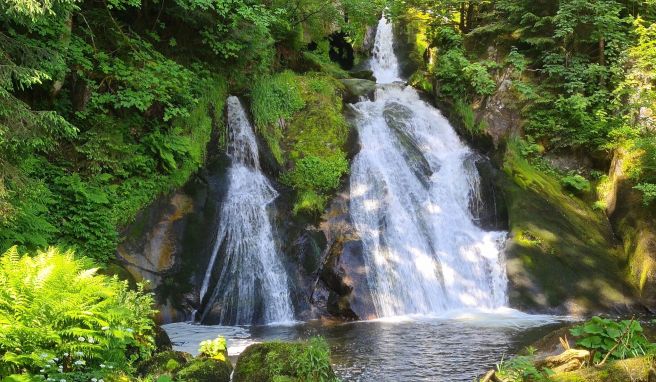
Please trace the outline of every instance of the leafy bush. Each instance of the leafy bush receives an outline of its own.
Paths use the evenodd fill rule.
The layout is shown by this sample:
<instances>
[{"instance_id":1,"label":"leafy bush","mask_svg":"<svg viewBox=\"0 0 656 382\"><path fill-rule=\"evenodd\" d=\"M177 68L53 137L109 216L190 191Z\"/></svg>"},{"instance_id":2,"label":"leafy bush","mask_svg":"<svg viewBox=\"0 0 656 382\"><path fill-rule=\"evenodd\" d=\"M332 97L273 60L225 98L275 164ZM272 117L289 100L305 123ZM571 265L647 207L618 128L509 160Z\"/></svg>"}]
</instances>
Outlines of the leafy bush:
<instances>
[{"instance_id":1,"label":"leafy bush","mask_svg":"<svg viewBox=\"0 0 656 382\"><path fill-rule=\"evenodd\" d=\"M591 351L593 361L598 364L606 357L611 360L643 356L647 354L655 348L655 344L650 343L644 335L642 327L638 321L634 320L628 320L616 321L598 317L594 317L588 321L571 329L570 333L577 338L576 344Z\"/></svg>"},{"instance_id":2,"label":"leafy bush","mask_svg":"<svg viewBox=\"0 0 656 382\"><path fill-rule=\"evenodd\" d=\"M226 361L227 357L227 340L223 337L217 337L216 339L203 341L199 345L199 355L203 356L216 359L220 361Z\"/></svg>"},{"instance_id":3,"label":"leafy bush","mask_svg":"<svg viewBox=\"0 0 656 382\"><path fill-rule=\"evenodd\" d=\"M61 252L54 248L36 253L33 257L26 255L20 256L15 246L0 258L0 374L38 374L48 378L74 380L104 377L116 370L131 371L136 360L148 358L154 349L153 328L153 298L142 290L130 291L126 282L96 274L96 269L88 260L75 259L72 252Z\"/></svg>"}]
</instances>

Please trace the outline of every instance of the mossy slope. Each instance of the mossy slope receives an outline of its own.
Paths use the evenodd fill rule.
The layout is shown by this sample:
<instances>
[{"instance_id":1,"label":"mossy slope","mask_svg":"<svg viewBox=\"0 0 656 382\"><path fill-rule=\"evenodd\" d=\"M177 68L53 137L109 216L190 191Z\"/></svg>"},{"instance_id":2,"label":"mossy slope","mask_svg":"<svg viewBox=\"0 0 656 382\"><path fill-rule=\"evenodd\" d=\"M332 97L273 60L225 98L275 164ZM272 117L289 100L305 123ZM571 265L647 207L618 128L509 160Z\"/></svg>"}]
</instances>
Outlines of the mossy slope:
<instances>
[{"instance_id":1,"label":"mossy slope","mask_svg":"<svg viewBox=\"0 0 656 382\"><path fill-rule=\"evenodd\" d=\"M594 210L583 201L567 194L558 181L551 176L537 170L518 154L514 144L510 140L504 159L504 171L507 177L500 182L507 202L510 229L512 237L506 252L508 265L511 304L520 308L530 310L551 310L563 312L584 314L600 310L621 309L631 302L627 296L631 293L621 270L621 255L614 240L610 225L602 213Z\"/></svg>"}]
</instances>

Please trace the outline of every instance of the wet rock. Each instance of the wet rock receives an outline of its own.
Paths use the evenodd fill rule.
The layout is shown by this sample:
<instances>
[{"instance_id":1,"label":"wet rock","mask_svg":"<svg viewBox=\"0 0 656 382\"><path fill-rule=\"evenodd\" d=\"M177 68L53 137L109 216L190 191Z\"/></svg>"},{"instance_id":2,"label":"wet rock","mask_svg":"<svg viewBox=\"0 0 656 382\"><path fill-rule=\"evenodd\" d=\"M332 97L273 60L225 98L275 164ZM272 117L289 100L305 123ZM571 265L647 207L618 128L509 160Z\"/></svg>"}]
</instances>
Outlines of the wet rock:
<instances>
[{"instance_id":1,"label":"wet rock","mask_svg":"<svg viewBox=\"0 0 656 382\"><path fill-rule=\"evenodd\" d=\"M473 167L472 171L477 171L479 175L479 179L478 192L472 196L470 203L470 209L474 218L474 222L483 229L489 231L500 231L508 229L508 213L505 199L502 191L498 186L498 180L503 176L502 172L495 167L488 158L477 154L473 154L464 165Z\"/></svg>"},{"instance_id":2,"label":"wet rock","mask_svg":"<svg viewBox=\"0 0 656 382\"><path fill-rule=\"evenodd\" d=\"M625 169L629 164L624 151L618 150L615 154L611 165L608 188L608 192L605 196L606 211L609 216L614 229L623 242L622 249L628 261L628 272L631 284L637 289L642 300L652 311L656 309L656 208L645 208L642 202L642 195L637 190L633 189L633 185L626 175Z\"/></svg>"},{"instance_id":3,"label":"wet rock","mask_svg":"<svg viewBox=\"0 0 656 382\"><path fill-rule=\"evenodd\" d=\"M428 188L430 178L433 173L430 164L423 154L416 139L412 135L412 126L413 112L408 107L396 102L388 102L383 113L386 122L395 134L400 144L404 147L403 154L411 169Z\"/></svg>"},{"instance_id":4,"label":"wet rock","mask_svg":"<svg viewBox=\"0 0 656 382\"><path fill-rule=\"evenodd\" d=\"M376 82L376 79L373 72L370 70L360 70L356 71L350 71L349 74L354 78L367 80L371 81Z\"/></svg>"},{"instance_id":5,"label":"wet rock","mask_svg":"<svg viewBox=\"0 0 656 382\"><path fill-rule=\"evenodd\" d=\"M369 99L373 99L374 94L376 87L376 83L370 80L354 78L350 78L348 79L344 79L338 80L343 84L345 89L345 93L343 97L344 102L351 103L355 103L359 102L362 98Z\"/></svg>"},{"instance_id":6,"label":"wet rock","mask_svg":"<svg viewBox=\"0 0 656 382\"><path fill-rule=\"evenodd\" d=\"M166 331L160 326L156 325L154 328L154 334L155 344L157 352L172 351L172 343Z\"/></svg>"},{"instance_id":7,"label":"wet rock","mask_svg":"<svg viewBox=\"0 0 656 382\"><path fill-rule=\"evenodd\" d=\"M117 250L116 257L121 267L125 268L136 281L149 280L148 287L154 292L159 312L157 318L158 322L165 323L189 319L192 311L198 307L195 280L201 280L212 247L219 206L226 187L224 176L227 162L224 156L219 156L196 175L182 188L170 195L161 196L138 214L134 222L125 228L122 233L123 239Z\"/></svg>"},{"instance_id":8,"label":"wet rock","mask_svg":"<svg viewBox=\"0 0 656 382\"><path fill-rule=\"evenodd\" d=\"M348 204L349 196L345 193L341 193L334 199L325 215L321 227L328 241L328 248L325 261L320 272L320 276L313 294L313 302L319 310L331 316L347 319L367 319L376 317L376 313L367 281L364 260L363 245L350 219Z\"/></svg>"}]
</instances>

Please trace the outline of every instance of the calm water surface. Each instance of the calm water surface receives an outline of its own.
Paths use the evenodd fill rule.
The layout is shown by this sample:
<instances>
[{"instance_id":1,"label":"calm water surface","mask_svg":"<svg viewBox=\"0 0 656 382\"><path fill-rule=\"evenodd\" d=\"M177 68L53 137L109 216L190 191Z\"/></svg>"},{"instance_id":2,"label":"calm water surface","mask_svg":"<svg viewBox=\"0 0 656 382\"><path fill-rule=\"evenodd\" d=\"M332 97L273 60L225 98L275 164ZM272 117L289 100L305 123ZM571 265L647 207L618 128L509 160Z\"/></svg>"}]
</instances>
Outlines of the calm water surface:
<instances>
[{"instance_id":1,"label":"calm water surface","mask_svg":"<svg viewBox=\"0 0 656 382\"><path fill-rule=\"evenodd\" d=\"M230 356L234 359L247 346L253 343L274 339L288 341L308 338L317 335L323 335L331 346L334 368L343 382L396 382L401 381L470 382L502 358L515 354L544 335L564 324L565 320L557 317L528 315L508 310L493 313L475 312L457 312L437 317L404 317L385 320L332 324L316 322L300 323L294 325L238 327L204 326L185 323L170 324L163 326L170 335L176 349L195 353L200 341L222 335L228 339Z\"/></svg>"}]
</instances>

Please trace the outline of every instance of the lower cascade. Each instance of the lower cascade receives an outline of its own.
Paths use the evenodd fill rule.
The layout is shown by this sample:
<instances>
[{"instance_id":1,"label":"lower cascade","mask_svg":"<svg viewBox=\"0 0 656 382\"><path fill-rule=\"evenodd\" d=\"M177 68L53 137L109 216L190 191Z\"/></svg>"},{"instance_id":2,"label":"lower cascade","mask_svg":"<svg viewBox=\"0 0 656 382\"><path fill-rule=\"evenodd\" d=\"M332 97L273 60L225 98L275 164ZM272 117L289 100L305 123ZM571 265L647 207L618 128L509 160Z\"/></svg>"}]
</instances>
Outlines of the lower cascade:
<instances>
[{"instance_id":1,"label":"lower cascade","mask_svg":"<svg viewBox=\"0 0 656 382\"><path fill-rule=\"evenodd\" d=\"M227 101L228 126L230 133L227 151L231 161L227 176L228 189L221 208L217 235L212 253L200 291L200 298L205 308L200 320L206 322L211 315L211 321L223 324L247 325L257 323L273 323L294 321L294 315L290 297L287 277L276 246L267 207L278 195L260 169L257 144L253 129L238 98L231 95ZM212 283L213 288L209 294Z\"/></svg>"},{"instance_id":2,"label":"lower cascade","mask_svg":"<svg viewBox=\"0 0 656 382\"><path fill-rule=\"evenodd\" d=\"M390 23L382 18L376 37L387 36L376 40L371 67L379 82L374 101L363 101L353 105L357 113L356 122L362 149L353 161L350 179L351 218L363 241L368 282L378 316L383 317L410 314L427 314L465 308L497 308L507 304L507 280L503 255L501 248L506 237L506 232L487 232L476 225L469 205L479 194L479 174L472 163L474 154L459 138L448 122L437 109L421 100L417 91L396 81L398 68L392 44Z\"/></svg>"}]
</instances>

